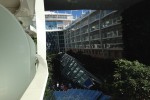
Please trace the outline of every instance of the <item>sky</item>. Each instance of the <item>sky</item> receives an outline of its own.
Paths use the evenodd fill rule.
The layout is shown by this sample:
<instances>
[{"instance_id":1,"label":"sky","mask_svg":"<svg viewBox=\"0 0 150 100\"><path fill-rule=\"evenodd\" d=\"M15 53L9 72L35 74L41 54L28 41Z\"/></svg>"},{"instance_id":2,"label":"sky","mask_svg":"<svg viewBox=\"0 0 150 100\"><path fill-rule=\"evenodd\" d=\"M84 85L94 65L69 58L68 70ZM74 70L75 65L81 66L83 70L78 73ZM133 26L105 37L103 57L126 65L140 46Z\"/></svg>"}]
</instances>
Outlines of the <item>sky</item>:
<instances>
[{"instance_id":1,"label":"sky","mask_svg":"<svg viewBox=\"0 0 150 100\"><path fill-rule=\"evenodd\" d=\"M63 13L67 13L71 14L72 13L74 17L74 18L79 17L82 15L80 14L87 12L89 10L58 10L55 12Z\"/></svg>"}]
</instances>

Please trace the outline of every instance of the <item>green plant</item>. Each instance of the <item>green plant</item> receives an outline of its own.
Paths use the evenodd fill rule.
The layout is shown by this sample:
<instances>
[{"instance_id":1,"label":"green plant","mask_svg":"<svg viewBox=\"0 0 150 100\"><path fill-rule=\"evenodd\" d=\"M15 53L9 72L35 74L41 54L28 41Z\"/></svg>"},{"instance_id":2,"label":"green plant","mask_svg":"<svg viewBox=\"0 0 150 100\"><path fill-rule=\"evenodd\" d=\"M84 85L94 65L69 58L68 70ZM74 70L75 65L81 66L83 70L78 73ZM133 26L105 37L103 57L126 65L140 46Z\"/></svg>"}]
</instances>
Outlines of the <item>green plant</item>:
<instances>
[{"instance_id":1,"label":"green plant","mask_svg":"<svg viewBox=\"0 0 150 100\"><path fill-rule=\"evenodd\" d=\"M44 98L49 97L47 96L51 95L52 91L50 88L50 87L52 83L52 73L53 75L52 70L52 59L55 58L56 54L53 54L47 53L47 62L49 75L48 77L47 84L45 91Z\"/></svg>"},{"instance_id":2,"label":"green plant","mask_svg":"<svg viewBox=\"0 0 150 100\"><path fill-rule=\"evenodd\" d=\"M114 89L116 94L114 95L116 96L124 98L131 100L149 100L150 98L150 67L138 62L139 61L134 61L132 62L127 60L119 59L121 60L116 60L114 61L117 66L116 70L115 68L114 77L113 87Z\"/></svg>"}]
</instances>

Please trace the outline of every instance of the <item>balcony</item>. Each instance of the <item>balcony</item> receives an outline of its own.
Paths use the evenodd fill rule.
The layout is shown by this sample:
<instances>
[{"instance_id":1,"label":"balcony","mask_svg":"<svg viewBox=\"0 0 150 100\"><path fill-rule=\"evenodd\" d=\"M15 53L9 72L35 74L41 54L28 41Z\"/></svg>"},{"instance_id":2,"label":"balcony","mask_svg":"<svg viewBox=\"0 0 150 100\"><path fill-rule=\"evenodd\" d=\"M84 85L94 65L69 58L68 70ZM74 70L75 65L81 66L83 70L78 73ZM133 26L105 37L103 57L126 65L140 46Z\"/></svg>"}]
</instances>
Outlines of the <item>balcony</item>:
<instances>
[{"instance_id":1,"label":"balcony","mask_svg":"<svg viewBox=\"0 0 150 100\"><path fill-rule=\"evenodd\" d=\"M0 4L0 27L0 44L1 48L0 57L0 62L1 66L0 67L0 80L1 78L0 85L0 100L30 100L31 98L34 100L42 100L44 95L46 85L48 76L48 71L47 64L46 60L39 55L36 54L36 49L35 44L31 37L27 34L22 26L18 21L15 16L11 13L4 7ZM27 31L30 32L32 31Z\"/></svg>"},{"instance_id":2,"label":"balcony","mask_svg":"<svg viewBox=\"0 0 150 100\"><path fill-rule=\"evenodd\" d=\"M101 15L101 19L102 19L118 11L116 10L112 10L114 11L110 11L104 14L103 15L102 17Z\"/></svg>"},{"instance_id":3,"label":"balcony","mask_svg":"<svg viewBox=\"0 0 150 100\"><path fill-rule=\"evenodd\" d=\"M114 36L104 37L101 39L109 39L118 38L122 38L122 35L118 35L120 36Z\"/></svg>"},{"instance_id":4,"label":"balcony","mask_svg":"<svg viewBox=\"0 0 150 100\"><path fill-rule=\"evenodd\" d=\"M97 15L92 16L89 21L89 24L94 23L96 21L100 20L100 16L99 18L100 14L95 14Z\"/></svg>"},{"instance_id":5,"label":"balcony","mask_svg":"<svg viewBox=\"0 0 150 100\"><path fill-rule=\"evenodd\" d=\"M91 44L91 49L102 49L101 44Z\"/></svg>"},{"instance_id":6,"label":"balcony","mask_svg":"<svg viewBox=\"0 0 150 100\"><path fill-rule=\"evenodd\" d=\"M113 23L109 25L104 25L100 28L102 29L105 29L111 27L116 26L121 24L121 22L117 22L119 23Z\"/></svg>"},{"instance_id":7,"label":"balcony","mask_svg":"<svg viewBox=\"0 0 150 100\"><path fill-rule=\"evenodd\" d=\"M123 46L122 48L123 44L124 43L119 42L121 43L110 43L104 44L104 49L111 50L123 50Z\"/></svg>"},{"instance_id":8,"label":"balcony","mask_svg":"<svg viewBox=\"0 0 150 100\"><path fill-rule=\"evenodd\" d=\"M90 31L91 32L98 31L99 29L99 24L91 26Z\"/></svg>"},{"instance_id":9,"label":"balcony","mask_svg":"<svg viewBox=\"0 0 150 100\"><path fill-rule=\"evenodd\" d=\"M51 27L46 27L46 32L52 32L59 31L63 31L65 29L62 27L57 27L49 28Z\"/></svg>"},{"instance_id":10,"label":"balcony","mask_svg":"<svg viewBox=\"0 0 150 100\"><path fill-rule=\"evenodd\" d=\"M45 16L46 21L53 21L51 20L58 21L66 21L64 20L69 21L73 21L74 20L72 15L70 14L65 14L57 13L53 13L47 12Z\"/></svg>"}]
</instances>

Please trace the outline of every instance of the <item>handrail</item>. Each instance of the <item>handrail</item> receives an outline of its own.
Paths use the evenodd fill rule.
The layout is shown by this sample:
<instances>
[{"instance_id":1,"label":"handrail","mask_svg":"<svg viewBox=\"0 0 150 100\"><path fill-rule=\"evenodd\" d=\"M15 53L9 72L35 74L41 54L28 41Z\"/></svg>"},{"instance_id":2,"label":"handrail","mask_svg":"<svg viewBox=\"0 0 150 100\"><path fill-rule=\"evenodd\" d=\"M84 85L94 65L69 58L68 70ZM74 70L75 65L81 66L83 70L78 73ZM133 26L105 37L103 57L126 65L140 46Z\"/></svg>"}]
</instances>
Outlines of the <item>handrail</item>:
<instances>
[{"instance_id":1,"label":"handrail","mask_svg":"<svg viewBox=\"0 0 150 100\"><path fill-rule=\"evenodd\" d=\"M36 55L37 59L38 59L38 63L37 66L38 64L37 70L35 76L31 82L29 86L21 98L21 100L43 100L43 98L45 90L48 77L48 70L47 63L40 55Z\"/></svg>"}]
</instances>

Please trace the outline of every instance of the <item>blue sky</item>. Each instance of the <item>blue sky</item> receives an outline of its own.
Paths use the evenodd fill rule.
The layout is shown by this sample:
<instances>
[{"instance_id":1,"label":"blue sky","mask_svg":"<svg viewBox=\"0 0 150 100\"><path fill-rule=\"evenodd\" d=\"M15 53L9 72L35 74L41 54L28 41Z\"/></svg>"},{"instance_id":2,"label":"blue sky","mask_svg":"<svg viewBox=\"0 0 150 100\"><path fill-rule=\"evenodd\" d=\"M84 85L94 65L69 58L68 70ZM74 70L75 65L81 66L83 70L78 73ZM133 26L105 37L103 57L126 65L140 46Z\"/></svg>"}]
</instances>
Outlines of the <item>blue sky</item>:
<instances>
[{"instance_id":1,"label":"blue sky","mask_svg":"<svg viewBox=\"0 0 150 100\"><path fill-rule=\"evenodd\" d=\"M71 14L71 11L73 15L76 19L76 15L78 17L83 13L87 12L89 10L58 10L58 12L63 13L67 13Z\"/></svg>"}]
</instances>

